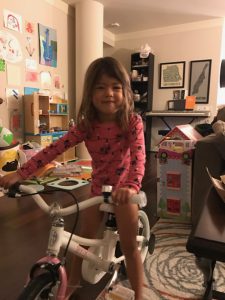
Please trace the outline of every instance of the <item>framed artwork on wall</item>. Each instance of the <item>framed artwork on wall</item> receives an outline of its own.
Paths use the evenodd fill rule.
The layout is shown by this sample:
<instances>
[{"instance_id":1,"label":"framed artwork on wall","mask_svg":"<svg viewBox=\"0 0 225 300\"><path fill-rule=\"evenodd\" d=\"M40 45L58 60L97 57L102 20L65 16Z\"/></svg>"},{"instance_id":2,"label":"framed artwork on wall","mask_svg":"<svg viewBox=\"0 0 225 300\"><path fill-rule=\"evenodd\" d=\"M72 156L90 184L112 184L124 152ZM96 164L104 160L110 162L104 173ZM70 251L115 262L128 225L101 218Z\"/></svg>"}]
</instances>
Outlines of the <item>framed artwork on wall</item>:
<instances>
[{"instance_id":1,"label":"framed artwork on wall","mask_svg":"<svg viewBox=\"0 0 225 300\"><path fill-rule=\"evenodd\" d=\"M183 61L179 61L181 62L174 62L164 63L160 63L159 78L159 87L160 89L169 88L183 88L184 86L185 72L185 62Z\"/></svg>"},{"instance_id":2,"label":"framed artwork on wall","mask_svg":"<svg viewBox=\"0 0 225 300\"><path fill-rule=\"evenodd\" d=\"M190 67L189 88L189 95L197 97L196 98L196 103L208 103L209 101L209 91L210 85L211 65L211 59L206 59L208 60L201 60L191 61L190 63Z\"/></svg>"},{"instance_id":3,"label":"framed artwork on wall","mask_svg":"<svg viewBox=\"0 0 225 300\"><path fill-rule=\"evenodd\" d=\"M45 26L41 24L38 24L39 40L39 62L40 64L53 67L57 67L57 37L56 30Z\"/></svg>"}]
</instances>

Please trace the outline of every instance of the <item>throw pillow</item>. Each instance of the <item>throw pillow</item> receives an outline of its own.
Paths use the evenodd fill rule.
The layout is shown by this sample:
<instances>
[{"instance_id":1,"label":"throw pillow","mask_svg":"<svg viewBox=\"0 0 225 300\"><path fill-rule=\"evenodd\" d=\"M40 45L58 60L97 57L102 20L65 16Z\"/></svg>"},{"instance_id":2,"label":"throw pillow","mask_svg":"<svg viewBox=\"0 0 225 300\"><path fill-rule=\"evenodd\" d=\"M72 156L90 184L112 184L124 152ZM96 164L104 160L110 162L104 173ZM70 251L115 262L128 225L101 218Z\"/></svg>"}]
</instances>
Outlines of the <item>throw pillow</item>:
<instances>
[{"instance_id":1,"label":"throw pillow","mask_svg":"<svg viewBox=\"0 0 225 300\"><path fill-rule=\"evenodd\" d=\"M220 120L216 121L212 126L213 130L216 134L223 133L221 134L225 135L225 122Z\"/></svg>"}]
</instances>

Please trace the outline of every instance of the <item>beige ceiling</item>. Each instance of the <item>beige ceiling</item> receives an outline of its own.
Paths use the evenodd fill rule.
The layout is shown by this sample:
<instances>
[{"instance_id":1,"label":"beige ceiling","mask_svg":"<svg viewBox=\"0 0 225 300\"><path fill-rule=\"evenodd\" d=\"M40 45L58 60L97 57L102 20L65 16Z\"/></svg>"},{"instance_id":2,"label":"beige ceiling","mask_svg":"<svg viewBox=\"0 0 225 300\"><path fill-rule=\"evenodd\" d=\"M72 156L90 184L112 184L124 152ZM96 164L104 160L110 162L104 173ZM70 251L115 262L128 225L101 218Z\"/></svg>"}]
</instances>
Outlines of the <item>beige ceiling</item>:
<instances>
[{"instance_id":1,"label":"beige ceiling","mask_svg":"<svg viewBox=\"0 0 225 300\"><path fill-rule=\"evenodd\" d=\"M102 3L104 7L104 28L116 34L128 33L143 30L162 27L187 23L191 22L202 21L221 17L225 17L225 0L94 0ZM77 1L88 1L86 0L62 0L67 3L75 6ZM121 26L118 28L112 28L108 25L114 22L118 22Z\"/></svg>"}]
</instances>

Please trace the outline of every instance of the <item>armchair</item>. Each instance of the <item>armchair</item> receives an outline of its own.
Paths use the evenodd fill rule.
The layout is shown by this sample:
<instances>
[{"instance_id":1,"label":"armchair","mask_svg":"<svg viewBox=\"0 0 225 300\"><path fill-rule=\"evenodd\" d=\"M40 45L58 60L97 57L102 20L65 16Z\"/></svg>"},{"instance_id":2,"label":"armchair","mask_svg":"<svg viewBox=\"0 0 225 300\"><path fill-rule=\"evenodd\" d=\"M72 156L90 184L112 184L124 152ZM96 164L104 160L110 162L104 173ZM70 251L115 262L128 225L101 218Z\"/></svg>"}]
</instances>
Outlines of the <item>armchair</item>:
<instances>
[{"instance_id":1,"label":"armchair","mask_svg":"<svg viewBox=\"0 0 225 300\"><path fill-rule=\"evenodd\" d=\"M219 179L221 175L225 173L225 121L225 107L218 111L216 118L214 119L212 127L213 127L214 133L207 136L203 138L196 143L195 155L194 159L193 172L192 199L192 224L196 224L200 213L204 204L205 199L208 194L211 187L211 182L207 173L206 168L207 166L212 176Z\"/></svg>"}]
</instances>

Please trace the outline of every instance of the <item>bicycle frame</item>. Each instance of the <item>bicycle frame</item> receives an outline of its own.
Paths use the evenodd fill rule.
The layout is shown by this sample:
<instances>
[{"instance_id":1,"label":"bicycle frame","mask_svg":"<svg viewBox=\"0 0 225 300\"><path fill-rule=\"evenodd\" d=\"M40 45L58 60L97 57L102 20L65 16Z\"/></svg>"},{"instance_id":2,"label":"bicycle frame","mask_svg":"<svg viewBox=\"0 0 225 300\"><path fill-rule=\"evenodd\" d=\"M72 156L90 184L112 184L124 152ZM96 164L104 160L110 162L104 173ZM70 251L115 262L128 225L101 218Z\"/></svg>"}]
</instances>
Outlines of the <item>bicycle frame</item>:
<instances>
[{"instance_id":1,"label":"bicycle frame","mask_svg":"<svg viewBox=\"0 0 225 300\"><path fill-rule=\"evenodd\" d=\"M114 232L105 231L105 237L102 239L94 240L81 238L78 236L74 235L69 247L69 252L70 252L82 258L83 259L92 263L94 268L100 270L100 276L97 277L97 283L107 272L112 273L117 270L117 264L123 260L124 260L124 256L120 256L117 260L113 255L115 253L116 243L119 239L117 234L112 238ZM49 265L51 268L55 265L60 265L57 271L58 273L60 283L58 289L56 299L62 299L65 295L67 284L67 275L64 266L61 261L57 256L52 256L50 252L46 257L39 259L35 265L36 270L33 272L32 277L35 276L35 272L41 269L49 269ZM104 259L95 254L90 251L79 245L81 243L86 245L84 246L97 247L103 247L104 251L102 256L108 254L106 259ZM64 233L63 231L62 244L59 246L64 248L67 244L70 234L70 233L65 231ZM93 279L93 281L87 279L88 273L83 275L84 279L88 280L92 284L96 283L96 278L91 276L89 279ZM27 280L27 284L31 279L30 276ZM76 240L80 242L76 242Z\"/></svg>"},{"instance_id":2,"label":"bicycle frame","mask_svg":"<svg viewBox=\"0 0 225 300\"><path fill-rule=\"evenodd\" d=\"M72 253L83 259L84 265L82 268L82 274L85 280L95 284L108 272L113 274L113 273L117 272L119 263L124 260L124 256L116 257L115 256L116 245L119 240L119 236L115 228L105 228L102 239L89 239L73 234L68 250ZM33 277L35 277L42 269L47 270L55 276L55 281L59 280L59 284L56 297L57 300L64 299L67 286L67 276L64 264L58 257L61 248L65 248L71 235L72 234L64 230L64 221L62 217L76 212L78 206L74 205L64 208L60 208L58 204L56 204L49 206L39 194L31 195L40 208L49 214L54 216L50 232L47 251L47 255L36 262L32 268L26 283L25 287ZM82 210L93 205L100 204L100 210L110 213L113 213L113 205L104 203L104 199L101 195L97 197L94 197L79 203L79 210ZM30 195L36 192L28 186L24 186L20 185L20 191ZM132 202L137 203L143 202L143 194L141 199L140 195L133 197ZM143 236L137 236L137 241L141 243L148 243ZM97 250L96 254L93 250L93 249ZM89 249L84 248L89 246ZM54 267L58 267L55 270Z\"/></svg>"}]
</instances>

